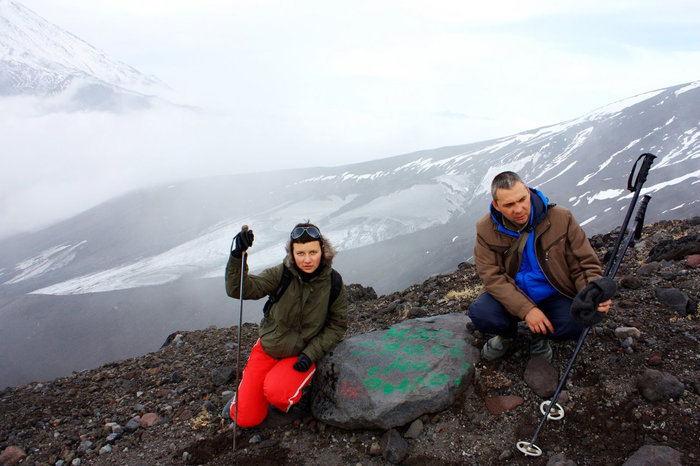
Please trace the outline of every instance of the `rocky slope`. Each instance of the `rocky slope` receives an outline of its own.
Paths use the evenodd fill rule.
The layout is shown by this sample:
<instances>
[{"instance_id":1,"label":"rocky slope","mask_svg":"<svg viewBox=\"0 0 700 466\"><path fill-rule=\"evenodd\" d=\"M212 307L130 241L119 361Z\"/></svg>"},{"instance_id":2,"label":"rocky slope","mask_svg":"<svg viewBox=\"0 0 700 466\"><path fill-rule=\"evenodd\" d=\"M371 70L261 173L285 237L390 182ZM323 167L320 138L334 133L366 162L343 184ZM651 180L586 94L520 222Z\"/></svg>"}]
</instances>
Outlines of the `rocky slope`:
<instances>
[{"instance_id":1,"label":"rocky slope","mask_svg":"<svg viewBox=\"0 0 700 466\"><path fill-rule=\"evenodd\" d=\"M542 400L524 379L527 361L527 331L518 336L524 344L502 361L478 365L474 384L449 410L423 415L418 423L396 429L407 440L408 450L400 458L403 464L543 464L622 465L644 445L669 447L656 451L682 464L700 464L700 327L697 304L700 300L700 217L688 220L667 221L645 226L642 240L628 250L616 277L619 287L610 317L593 328L584 344L560 401L566 413L563 421L547 421L536 442L545 452L541 457L525 457L515 447L517 441L530 440L541 417L538 407ZM232 451L233 429L219 417L220 408L229 396L235 375L237 327L173 333L159 351L46 382L5 389L0 394L0 462L49 465L86 464L164 465L169 464L348 464L381 465L398 457L383 431L347 431L317 422L308 412L299 411L285 416L273 412L261 427L238 430L236 451ZM481 287L474 266L464 263L451 274L435 276L404 291L378 297L372 289L351 284L350 335L382 329L407 318L465 311ZM561 374L573 353L574 342L555 344L553 365ZM614 242L616 232L591 238L602 259ZM242 330L242 359L257 337L257 326L246 324ZM483 344L485 337L476 332L475 346ZM494 400L508 403L494 407Z\"/></svg>"}]
</instances>

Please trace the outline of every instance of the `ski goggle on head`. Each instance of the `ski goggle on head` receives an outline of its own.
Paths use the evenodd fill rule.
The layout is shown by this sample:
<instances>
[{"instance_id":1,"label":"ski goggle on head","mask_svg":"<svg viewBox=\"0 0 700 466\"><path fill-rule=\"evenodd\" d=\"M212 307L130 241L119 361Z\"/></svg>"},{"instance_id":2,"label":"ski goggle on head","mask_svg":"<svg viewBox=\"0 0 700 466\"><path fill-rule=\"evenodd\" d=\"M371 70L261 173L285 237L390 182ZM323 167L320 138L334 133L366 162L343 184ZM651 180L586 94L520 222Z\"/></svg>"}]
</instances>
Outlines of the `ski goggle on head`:
<instances>
[{"instance_id":1,"label":"ski goggle on head","mask_svg":"<svg viewBox=\"0 0 700 466\"><path fill-rule=\"evenodd\" d=\"M293 229L290 236L292 240L296 240L300 238L305 233L313 239L321 239L321 234L318 228L314 226L298 226Z\"/></svg>"}]
</instances>

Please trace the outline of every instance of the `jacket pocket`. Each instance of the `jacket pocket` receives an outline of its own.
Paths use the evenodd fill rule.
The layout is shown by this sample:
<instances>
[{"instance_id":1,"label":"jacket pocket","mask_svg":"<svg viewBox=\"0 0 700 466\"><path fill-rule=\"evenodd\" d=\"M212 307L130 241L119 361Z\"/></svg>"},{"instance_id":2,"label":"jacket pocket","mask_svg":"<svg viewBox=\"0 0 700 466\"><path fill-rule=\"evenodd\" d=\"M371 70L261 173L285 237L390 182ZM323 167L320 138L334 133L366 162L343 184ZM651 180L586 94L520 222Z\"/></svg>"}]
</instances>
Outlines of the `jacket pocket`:
<instances>
[{"instance_id":1,"label":"jacket pocket","mask_svg":"<svg viewBox=\"0 0 700 466\"><path fill-rule=\"evenodd\" d=\"M551 240L544 239L542 243L542 252L544 261L549 261L550 256L555 257L555 256L564 257L566 252L566 235L561 235Z\"/></svg>"}]
</instances>

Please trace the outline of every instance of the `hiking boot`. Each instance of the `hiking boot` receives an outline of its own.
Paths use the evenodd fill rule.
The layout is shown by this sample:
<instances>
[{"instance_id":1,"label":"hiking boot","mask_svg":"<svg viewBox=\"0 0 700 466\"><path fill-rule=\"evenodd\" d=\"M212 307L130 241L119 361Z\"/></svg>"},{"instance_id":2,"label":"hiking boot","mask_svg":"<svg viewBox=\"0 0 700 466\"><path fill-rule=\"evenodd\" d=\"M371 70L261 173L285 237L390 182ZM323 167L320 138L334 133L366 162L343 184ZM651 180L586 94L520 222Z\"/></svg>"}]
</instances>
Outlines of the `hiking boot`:
<instances>
[{"instance_id":1,"label":"hiking boot","mask_svg":"<svg viewBox=\"0 0 700 466\"><path fill-rule=\"evenodd\" d=\"M230 413L232 404L235 398L235 394L226 404L222 410L221 415L222 418L228 421L232 421L232 419Z\"/></svg>"},{"instance_id":2,"label":"hiking boot","mask_svg":"<svg viewBox=\"0 0 700 466\"><path fill-rule=\"evenodd\" d=\"M512 345L516 339L512 338L509 338L498 335L488 340L484 345L481 352L482 358L488 361L491 361L502 357Z\"/></svg>"},{"instance_id":3,"label":"hiking boot","mask_svg":"<svg viewBox=\"0 0 700 466\"><path fill-rule=\"evenodd\" d=\"M551 362L553 353L551 345L548 339L538 336L534 336L530 343L530 358L542 357Z\"/></svg>"}]
</instances>

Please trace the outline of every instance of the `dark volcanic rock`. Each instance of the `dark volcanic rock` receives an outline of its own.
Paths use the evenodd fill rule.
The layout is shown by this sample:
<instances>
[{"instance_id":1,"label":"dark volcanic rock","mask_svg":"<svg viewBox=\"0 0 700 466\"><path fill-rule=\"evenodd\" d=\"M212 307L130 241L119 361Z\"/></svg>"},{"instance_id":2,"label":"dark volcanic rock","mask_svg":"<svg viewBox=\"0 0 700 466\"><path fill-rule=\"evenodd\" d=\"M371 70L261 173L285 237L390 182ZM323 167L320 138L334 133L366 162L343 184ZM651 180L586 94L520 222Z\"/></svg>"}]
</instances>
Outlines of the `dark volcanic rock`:
<instances>
[{"instance_id":1,"label":"dark volcanic rock","mask_svg":"<svg viewBox=\"0 0 700 466\"><path fill-rule=\"evenodd\" d=\"M674 466L683 464L681 461L682 456L681 452L669 447L660 445L645 445L636 451L628 460L623 463L623 466Z\"/></svg>"},{"instance_id":2,"label":"dark volcanic rock","mask_svg":"<svg viewBox=\"0 0 700 466\"><path fill-rule=\"evenodd\" d=\"M696 305L689 297L686 293L675 288L656 288L656 298L663 304L675 310L681 315L694 314L696 309Z\"/></svg>"},{"instance_id":3,"label":"dark volcanic rock","mask_svg":"<svg viewBox=\"0 0 700 466\"><path fill-rule=\"evenodd\" d=\"M402 462L406 456L409 447L407 442L402 437L396 429L391 429L382 436L380 443L382 450L382 455L389 463L398 464Z\"/></svg>"},{"instance_id":4,"label":"dark volcanic rock","mask_svg":"<svg viewBox=\"0 0 700 466\"><path fill-rule=\"evenodd\" d=\"M328 356L320 361L313 385L316 392L312 404L312 411L315 417L329 424L352 429L363 428L377 428L386 429L403 425L424 414L440 411L453 403L456 398L469 384L473 376L474 364L479 360L478 351L469 344L471 338L466 329L467 317L461 313L403 321L387 330L360 335L345 340Z\"/></svg>"},{"instance_id":5,"label":"dark volcanic rock","mask_svg":"<svg viewBox=\"0 0 700 466\"><path fill-rule=\"evenodd\" d=\"M660 242L650 250L648 260L649 262L665 260L677 260L682 259L691 254L696 254L700 253L700 235L696 234L691 234L678 239L673 239Z\"/></svg>"},{"instance_id":6,"label":"dark volcanic rock","mask_svg":"<svg viewBox=\"0 0 700 466\"><path fill-rule=\"evenodd\" d=\"M653 402L677 397L683 393L685 389L684 384L674 376L652 369L648 369L638 378L638 387L642 395L648 400Z\"/></svg>"},{"instance_id":7,"label":"dark volcanic rock","mask_svg":"<svg viewBox=\"0 0 700 466\"><path fill-rule=\"evenodd\" d=\"M558 371L552 366L548 360L542 357L537 357L529 360L525 369L524 378L529 387L540 397L545 398L552 396L556 389L558 382Z\"/></svg>"}]
</instances>

